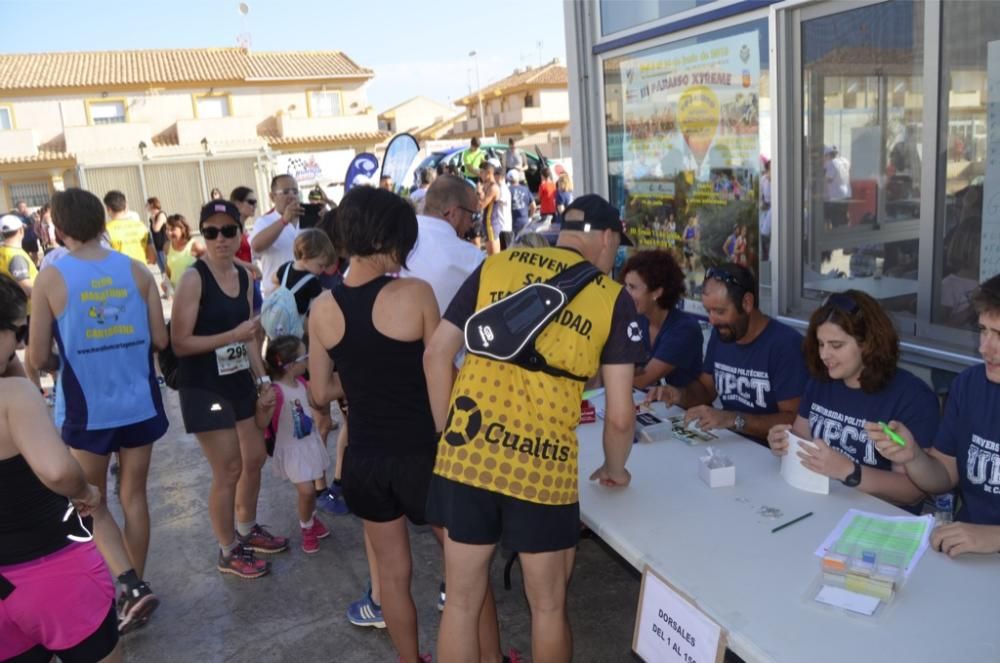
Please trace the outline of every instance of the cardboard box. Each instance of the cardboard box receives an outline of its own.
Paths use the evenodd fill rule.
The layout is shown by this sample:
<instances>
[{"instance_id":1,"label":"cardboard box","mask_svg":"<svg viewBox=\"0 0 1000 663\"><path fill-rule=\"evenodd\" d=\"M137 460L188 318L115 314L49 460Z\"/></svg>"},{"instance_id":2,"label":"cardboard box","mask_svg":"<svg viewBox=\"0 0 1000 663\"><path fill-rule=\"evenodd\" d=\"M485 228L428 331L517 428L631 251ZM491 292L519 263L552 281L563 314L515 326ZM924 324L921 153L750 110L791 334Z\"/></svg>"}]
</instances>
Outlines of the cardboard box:
<instances>
[{"instance_id":1,"label":"cardboard box","mask_svg":"<svg viewBox=\"0 0 1000 663\"><path fill-rule=\"evenodd\" d=\"M723 467L709 469L706 459L699 458L699 476L709 487L713 488L735 486L735 465L733 464Z\"/></svg>"}]
</instances>

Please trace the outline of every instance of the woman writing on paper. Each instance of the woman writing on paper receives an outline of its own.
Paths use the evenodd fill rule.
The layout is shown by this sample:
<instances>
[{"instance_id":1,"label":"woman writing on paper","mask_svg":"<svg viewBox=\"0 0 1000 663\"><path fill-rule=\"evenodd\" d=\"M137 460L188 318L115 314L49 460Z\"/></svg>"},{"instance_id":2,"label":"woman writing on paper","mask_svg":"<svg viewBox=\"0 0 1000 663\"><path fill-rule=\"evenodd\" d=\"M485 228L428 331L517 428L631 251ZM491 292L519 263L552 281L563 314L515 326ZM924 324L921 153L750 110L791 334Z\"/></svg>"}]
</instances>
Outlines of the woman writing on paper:
<instances>
[{"instance_id":1,"label":"woman writing on paper","mask_svg":"<svg viewBox=\"0 0 1000 663\"><path fill-rule=\"evenodd\" d=\"M775 455L782 456L789 450L788 431L812 443L803 444L799 456L804 467L917 513L924 494L909 478L902 468L878 454L865 426L896 420L905 423L920 447L930 445L937 431L939 420L938 402L930 387L907 371L898 367L899 339L891 321L873 298L857 289L832 295L812 314L803 349L810 375L794 425L775 425L768 434L768 444Z\"/></svg>"}]
</instances>

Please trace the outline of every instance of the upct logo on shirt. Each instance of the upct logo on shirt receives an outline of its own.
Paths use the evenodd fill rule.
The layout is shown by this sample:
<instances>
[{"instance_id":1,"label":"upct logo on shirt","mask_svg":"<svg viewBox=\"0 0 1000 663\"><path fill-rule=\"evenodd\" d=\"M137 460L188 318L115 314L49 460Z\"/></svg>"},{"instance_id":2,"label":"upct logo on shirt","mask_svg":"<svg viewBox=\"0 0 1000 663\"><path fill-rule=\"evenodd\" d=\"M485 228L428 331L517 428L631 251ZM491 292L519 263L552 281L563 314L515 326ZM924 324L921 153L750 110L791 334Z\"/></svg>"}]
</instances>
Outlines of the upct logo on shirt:
<instances>
[{"instance_id":1,"label":"upct logo on shirt","mask_svg":"<svg viewBox=\"0 0 1000 663\"><path fill-rule=\"evenodd\" d=\"M813 437L823 439L849 457L860 460L866 465L877 466L877 460L874 444L870 441L864 428L866 419L848 416L824 407L816 403L812 403L810 407L809 422L811 432ZM864 445L864 456L858 453L857 443Z\"/></svg>"},{"instance_id":2,"label":"upct logo on shirt","mask_svg":"<svg viewBox=\"0 0 1000 663\"><path fill-rule=\"evenodd\" d=\"M716 391L722 401L737 402L749 408L767 408L766 396L771 390L769 374L763 371L736 367L716 362L714 368Z\"/></svg>"},{"instance_id":3,"label":"upct logo on shirt","mask_svg":"<svg viewBox=\"0 0 1000 663\"><path fill-rule=\"evenodd\" d=\"M984 492L1000 496L1000 452L1000 445L995 441L985 439L972 433L967 458L966 469L969 482L973 485L982 487Z\"/></svg>"},{"instance_id":4,"label":"upct logo on shirt","mask_svg":"<svg viewBox=\"0 0 1000 663\"><path fill-rule=\"evenodd\" d=\"M634 321L628 324L627 331L627 335L630 340L634 342L638 342L642 340L643 336L642 331L638 323Z\"/></svg>"}]
</instances>

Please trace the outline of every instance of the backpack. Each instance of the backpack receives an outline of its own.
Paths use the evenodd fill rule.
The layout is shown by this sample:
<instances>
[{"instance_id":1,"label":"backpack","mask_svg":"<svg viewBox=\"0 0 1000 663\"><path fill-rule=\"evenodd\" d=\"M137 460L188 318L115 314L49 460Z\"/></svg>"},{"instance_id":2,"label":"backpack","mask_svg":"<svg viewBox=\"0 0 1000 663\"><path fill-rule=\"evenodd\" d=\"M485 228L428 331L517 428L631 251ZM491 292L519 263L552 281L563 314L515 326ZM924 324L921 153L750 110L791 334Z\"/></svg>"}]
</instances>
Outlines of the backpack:
<instances>
[{"instance_id":1,"label":"backpack","mask_svg":"<svg viewBox=\"0 0 1000 663\"><path fill-rule=\"evenodd\" d=\"M310 273L303 277L291 288L286 287L288 276L292 268L291 264L287 262L287 267L278 288L264 300L261 310L261 323L269 340L284 335L291 335L301 338L305 331L303 323L305 317L299 314L294 295L303 287L317 277Z\"/></svg>"},{"instance_id":2,"label":"backpack","mask_svg":"<svg viewBox=\"0 0 1000 663\"><path fill-rule=\"evenodd\" d=\"M275 390L276 400L275 408L271 418L264 432L264 438L266 449L268 456L272 456L275 448L276 436L279 423L279 418L283 407L284 401L283 391L278 383L272 383L271 388ZM296 378L304 387L309 387L304 377L300 376Z\"/></svg>"},{"instance_id":3,"label":"backpack","mask_svg":"<svg viewBox=\"0 0 1000 663\"><path fill-rule=\"evenodd\" d=\"M545 328L581 290L602 274L588 261L581 261L558 273L547 281L528 285L476 312L467 320L464 330L465 347L470 353L517 365L525 369L585 382L589 379L550 365L535 347L535 341Z\"/></svg>"}]
</instances>

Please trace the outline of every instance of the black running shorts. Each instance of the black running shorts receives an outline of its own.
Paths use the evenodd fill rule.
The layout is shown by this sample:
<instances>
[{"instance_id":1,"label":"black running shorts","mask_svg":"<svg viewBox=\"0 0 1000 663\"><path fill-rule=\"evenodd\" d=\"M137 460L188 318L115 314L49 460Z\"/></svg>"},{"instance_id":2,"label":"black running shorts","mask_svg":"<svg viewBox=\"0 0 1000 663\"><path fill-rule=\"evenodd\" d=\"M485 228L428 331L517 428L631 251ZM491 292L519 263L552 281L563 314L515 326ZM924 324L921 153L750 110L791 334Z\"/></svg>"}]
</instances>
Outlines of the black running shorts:
<instances>
[{"instance_id":1,"label":"black running shorts","mask_svg":"<svg viewBox=\"0 0 1000 663\"><path fill-rule=\"evenodd\" d=\"M530 502L460 483L434 475L431 481L427 509L427 518L430 523L446 528L448 537L454 541L472 545L487 545L501 543L504 548L515 552L532 553L550 552L574 548L579 541L580 523L578 503L563 505L546 505Z\"/></svg>"},{"instance_id":2,"label":"black running shorts","mask_svg":"<svg viewBox=\"0 0 1000 663\"><path fill-rule=\"evenodd\" d=\"M389 522L405 515L414 525L423 525L427 522L425 513L429 486L435 460L434 454L410 455L382 455L353 452L349 444L345 451L342 466L341 484L345 500L352 513L365 520L376 522Z\"/></svg>"}]
</instances>

